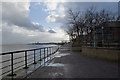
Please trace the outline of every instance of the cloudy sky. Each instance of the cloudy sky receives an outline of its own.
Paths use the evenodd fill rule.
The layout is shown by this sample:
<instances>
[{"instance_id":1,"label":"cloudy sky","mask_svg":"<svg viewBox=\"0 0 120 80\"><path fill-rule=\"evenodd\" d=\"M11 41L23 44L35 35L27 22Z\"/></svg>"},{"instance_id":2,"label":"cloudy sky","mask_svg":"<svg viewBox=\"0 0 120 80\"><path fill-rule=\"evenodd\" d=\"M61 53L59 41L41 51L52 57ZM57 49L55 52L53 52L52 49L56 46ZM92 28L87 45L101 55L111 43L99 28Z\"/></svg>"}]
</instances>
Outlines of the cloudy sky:
<instances>
[{"instance_id":1,"label":"cloudy sky","mask_svg":"<svg viewBox=\"0 0 120 80\"><path fill-rule=\"evenodd\" d=\"M0 14L2 17L2 23L0 23L0 24L2 27L2 28L0 27L0 32L2 32L1 39L3 44L13 44L17 43L18 44L22 43L39 42L58 42L62 40L67 40L69 39L68 36L61 27L62 25L66 20L67 13L67 9L79 9L82 11L84 11L91 6L93 6L97 7L97 10L106 9L109 11L115 12L114 13L116 16L118 12L118 5L117 1L119 0L108 0L111 1L116 1L114 2L76 2L64 2L64 0L60 0L57 2L55 1L51 2L48 0L45 1L39 2L28 2L30 1L24 2L2 2L1 10L2 8L2 10Z\"/></svg>"}]
</instances>

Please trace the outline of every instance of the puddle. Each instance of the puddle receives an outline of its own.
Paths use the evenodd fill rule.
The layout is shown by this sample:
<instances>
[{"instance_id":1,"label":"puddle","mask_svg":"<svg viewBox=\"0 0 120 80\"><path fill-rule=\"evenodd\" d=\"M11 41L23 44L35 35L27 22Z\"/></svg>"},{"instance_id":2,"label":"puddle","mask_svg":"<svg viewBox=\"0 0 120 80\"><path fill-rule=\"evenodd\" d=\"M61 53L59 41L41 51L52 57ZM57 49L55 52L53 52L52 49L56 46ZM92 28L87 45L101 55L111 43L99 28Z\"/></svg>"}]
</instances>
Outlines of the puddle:
<instances>
[{"instance_id":1,"label":"puddle","mask_svg":"<svg viewBox=\"0 0 120 80\"><path fill-rule=\"evenodd\" d=\"M30 71L26 71L29 73L34 72L32 71L28 70Z\"/></svg>"},{"instance_id":2,"label":"puddle","mask_svg":"<svg viewBox=\"0 0 120 80\"><path fill-rule=\"evenodd\" d=\"M64 66L64 64L58 63L51 63L47 66Z\"/></svg>"},{"instance_id":3,"label":"puddle","mask_svg":"<svg viewBox=\"0 0 120 80\"><path fill-rule=\"evenodd\" d=\"M70 53L66 53L68 54L59 54L54 57L60 57L68 55L70 55Z\"/></svg>"}]
</instances>

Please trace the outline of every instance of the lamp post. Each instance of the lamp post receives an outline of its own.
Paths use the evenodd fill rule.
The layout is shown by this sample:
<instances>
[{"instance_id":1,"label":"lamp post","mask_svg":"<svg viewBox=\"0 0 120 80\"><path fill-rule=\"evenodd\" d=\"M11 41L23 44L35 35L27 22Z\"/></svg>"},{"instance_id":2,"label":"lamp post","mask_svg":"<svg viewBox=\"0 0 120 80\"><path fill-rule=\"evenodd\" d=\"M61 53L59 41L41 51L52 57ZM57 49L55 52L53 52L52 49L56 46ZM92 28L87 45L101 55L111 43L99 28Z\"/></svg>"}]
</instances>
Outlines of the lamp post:
<instances>
[{"instance_id":1,"label":"lamp post","mask_svg":"<svg viewBox=\"0 0 120 80\"><path fill-rule=\"evenodd\" d=\"M94 27L94 47L96 47L96 40L95 39L96 39L95 35L96 37L95 33L95 29Z\"/></svg>"},{"instance_id":2,"label":"lamp post","mask_svg":"<svg viewBox=\"0 0 120 80\"><path fill-rule=\"evenodd\" d=\"M96 47L96 43L95 39L96 39L95 35L95 31L96 21L95 19L92 21L94 25L93 24L93 28L94 32L93 30L94 34L93 32L94 38L94 47Z\"/></svg>"},{"instance_id":3,"label":"lamp post","mask_svg":"<svg viewBox=\"0 0 120 80\"><path fill-rule=\"evenodd\" d=\"M104 27L102 25L101 29L102 27L102 47L104 43L104 30L103 32Z\"/></svg>"}]
</instances>

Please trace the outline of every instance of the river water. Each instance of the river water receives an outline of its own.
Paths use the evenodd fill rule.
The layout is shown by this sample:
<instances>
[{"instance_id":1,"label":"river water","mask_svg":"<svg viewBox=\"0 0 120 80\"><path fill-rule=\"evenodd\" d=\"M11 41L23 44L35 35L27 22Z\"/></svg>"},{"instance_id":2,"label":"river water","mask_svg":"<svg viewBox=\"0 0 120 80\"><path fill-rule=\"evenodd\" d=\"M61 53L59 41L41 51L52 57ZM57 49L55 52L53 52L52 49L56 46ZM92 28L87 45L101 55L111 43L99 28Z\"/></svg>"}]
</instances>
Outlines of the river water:
<instances>
[{"instance_id":1,"label":"river water","mask_svg":"<svg viewBox=\"0 0 120 80\"><path fill-rule=\"evenodd\" d=\"M34 45L20 44L5 44L7 45L2 45L2 52L7 52L16 51L29 49L40 48L45 47L54 46L56 45Z\"/></svg>"}]
</instances>

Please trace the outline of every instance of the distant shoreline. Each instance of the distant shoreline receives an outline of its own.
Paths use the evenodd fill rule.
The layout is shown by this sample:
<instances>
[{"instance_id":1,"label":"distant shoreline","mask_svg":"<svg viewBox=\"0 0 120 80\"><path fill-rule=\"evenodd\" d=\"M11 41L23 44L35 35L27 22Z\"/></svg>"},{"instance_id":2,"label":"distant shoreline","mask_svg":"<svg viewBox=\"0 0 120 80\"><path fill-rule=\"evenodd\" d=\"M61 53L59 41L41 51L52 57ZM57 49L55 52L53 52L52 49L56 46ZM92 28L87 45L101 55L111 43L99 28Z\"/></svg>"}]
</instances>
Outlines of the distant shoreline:
<instances>
[{"instance_id":1,"label":"distant shoreline","mask_svg":"<svg viewBox=\"0 0 120 80\"><path fill-rule=\"evenodd\" d=\"M62 45L66 43L64 43L30 43L27 45Z\"/></svg>"}]
</instances>

